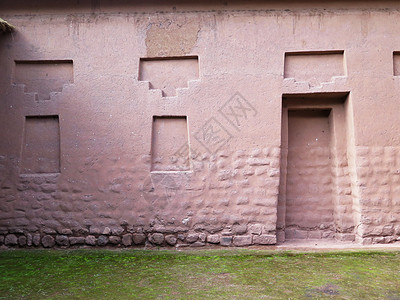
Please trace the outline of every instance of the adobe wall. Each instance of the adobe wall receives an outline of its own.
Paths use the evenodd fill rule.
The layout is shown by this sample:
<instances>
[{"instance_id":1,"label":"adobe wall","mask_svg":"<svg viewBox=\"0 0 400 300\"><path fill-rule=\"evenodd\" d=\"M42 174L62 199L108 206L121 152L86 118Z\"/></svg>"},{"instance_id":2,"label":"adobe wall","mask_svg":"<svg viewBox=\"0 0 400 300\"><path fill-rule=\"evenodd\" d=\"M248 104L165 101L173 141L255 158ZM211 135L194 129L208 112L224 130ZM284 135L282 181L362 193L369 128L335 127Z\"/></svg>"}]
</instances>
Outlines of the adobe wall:
<instances>
[{"instance_id":1,"label":"adobe wall","mask_svg":"<svg viewBox=\"0 0 400 300\"><path fill-rule=\"evenodd\" d=\"M326 239L364 243L392 243L400 238L400 124L398 118L400 87L400 6L396 1L349 1L321 3L312 1L228 2L217 4L205 1L199 3L159 1L151 5L146 1L131 4L127 1L79 1L75 4L55 4L51 1L32 1L22 4L18 1L1 1L0 16L18 28L13 33L0 36L0 245L28 247L83 246L195 246L214 245L231 246L270 245L294 239Z\"/></svg>"}]
</instances>

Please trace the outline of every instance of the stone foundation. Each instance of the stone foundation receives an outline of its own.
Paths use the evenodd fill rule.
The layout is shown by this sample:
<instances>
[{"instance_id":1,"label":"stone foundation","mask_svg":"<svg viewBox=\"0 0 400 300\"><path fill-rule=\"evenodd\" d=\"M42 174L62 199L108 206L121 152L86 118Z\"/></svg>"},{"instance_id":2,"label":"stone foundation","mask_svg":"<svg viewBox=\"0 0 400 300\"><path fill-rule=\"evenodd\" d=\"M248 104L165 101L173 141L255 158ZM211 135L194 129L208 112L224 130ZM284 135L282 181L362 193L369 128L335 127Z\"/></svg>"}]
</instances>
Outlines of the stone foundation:
<instances>
[{"instance_id":1,"label":"stone foundation","mask_svg":"<svg viewBox=\"0 0 400 300\"><path fill-rule=\"evenodd\" d=\"M193 231L183 228L158 226L151 228L134 227L130 226L106 227L91 227L88 229L81 228L78 230L62 229L57 231L49 230L42 232L25 232L22 230L11 230L7 232L2 231L0 235L0 246L12 248L18 247L21 248L51 248L56 247L60 248L89 246L92 247L136 247L151 246L172 247L195 247L212 246L214 245L227 247L232 246L238 247L256 245L272 245L276 244L276 236L265 230L261 224L252 224L248 226L240 225L225 228L219 231L214 230L206 231Z\"/></svg>"}]
</instances>

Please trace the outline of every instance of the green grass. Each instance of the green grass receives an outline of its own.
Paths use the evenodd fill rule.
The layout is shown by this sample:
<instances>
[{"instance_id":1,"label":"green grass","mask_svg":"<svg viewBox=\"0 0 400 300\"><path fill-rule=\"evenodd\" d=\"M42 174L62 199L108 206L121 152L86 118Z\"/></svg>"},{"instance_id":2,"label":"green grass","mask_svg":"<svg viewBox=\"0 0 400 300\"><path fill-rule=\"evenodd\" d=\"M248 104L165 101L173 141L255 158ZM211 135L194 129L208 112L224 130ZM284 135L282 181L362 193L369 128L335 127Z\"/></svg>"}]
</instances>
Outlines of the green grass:
<instances>
[{"instance_id":1,"label":"green grass","mask_svg":"<svg viewBox=\"0 0 400 300\"><path fill-rule=\"evenodd\" d=\"M223 250L189 251L185 252L129 250L122 251L94 250L48 251L43 250L23 251L0 251L0 299L235 299L400 299L400 252L334 252L312 253L277 252L254 250Z\"/></svg>"}]
</instances>

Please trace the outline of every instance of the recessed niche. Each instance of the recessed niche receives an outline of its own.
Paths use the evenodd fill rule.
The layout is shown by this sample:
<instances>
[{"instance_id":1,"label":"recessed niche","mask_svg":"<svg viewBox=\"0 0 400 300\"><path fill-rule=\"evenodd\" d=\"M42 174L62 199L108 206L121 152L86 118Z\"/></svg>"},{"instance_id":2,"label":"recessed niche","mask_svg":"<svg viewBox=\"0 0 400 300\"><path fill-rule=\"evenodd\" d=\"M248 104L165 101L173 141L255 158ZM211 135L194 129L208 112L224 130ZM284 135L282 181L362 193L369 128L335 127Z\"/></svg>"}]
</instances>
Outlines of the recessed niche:
<instances>
[{"instance_id":1,"label":"recessed niche","mask_svg":"<svg viewBox=\"0 0 400 300\"><path fill-rule=\"evenodd\" d=\"M284 78L293 78L297 81L308 82L312 86L316 86L322 83L330 82L332 81L332 77L345 75L344 60L344 51L320 51L298 52L289 52L285 53L284 74Z\"/></svg>"},{"instance_id":2,"label":"recessed niche","mask_svg":"<svg viewBox=\"0 0 400 300\"><path fill-rule=\"evenodd\" d=\"M395 51L394 53L393 51L393 68L394 76L400 76L400 52Z\"/></svg>"},{"instance_id":3,"label":"recessed niche","mask_svg":"<svg viewBox=\"0 0 400 300\"><path fill-rule=\"evenodd\" d=\"M347 138L351 117L349 116L348 93L322 93L316 94L284 95L282 106L282 140L281 173L277 229L280 234L283 232L286 240L297 239L307 239L336 238L335 234L345 233L351 233L354 227L353 218L353 199L351 195L351 184L347 157L349 149Z\"/></svg>"},{"instance_id":4,"label":"recessed niche","mask_svg":"<svg viewBox=\"0 0 400 300\"><path fill-rule=\"evenodd\" d=\"M140 58L139 77L139 81L148 81L149 83L150 89L158 89L162 91L163 97L176 96L176 88L186 88L188 85L188 81L198 79L199 77L198 56L184 57L156 58Z\"/></svg>"},{"instance_id":5,"label":"recessed niche","mask_svg":"<svg viewBox=\"0 0 400 300\"><path fill-rule=\"evenodd\" d=\"M22 174L43 173L60 173L60 141L59 116L27 116L25 119L25 124L22 157Z\"/></svg>"},{"instance_id":6,"label":"recessed niche","mask_svg":"<svg viewBox=\"0 0 400 300\"><path fill-rule=\"evenodd\" d=\"M152 159L152 164L151 171L187 171L190 169L189 156L189 146L188 135L187 116L153 116L152 137L152 145L151 149Z\"/></svg>"},{"instance_id":7,"label":"recessed niche","mask_svg":"<svg viewBox=\"0 0 400 300\"><path fill-rule=\"evenodd\" d=\"M24 93L34 93L36 100L50 100L51 94L53 92L62 92L62 90L64 85L73 83L73 64L72 60L28 60L24 61L15 61L15 67L13 83L16 84L24 84Z\"/></svg>"}]
</instances>

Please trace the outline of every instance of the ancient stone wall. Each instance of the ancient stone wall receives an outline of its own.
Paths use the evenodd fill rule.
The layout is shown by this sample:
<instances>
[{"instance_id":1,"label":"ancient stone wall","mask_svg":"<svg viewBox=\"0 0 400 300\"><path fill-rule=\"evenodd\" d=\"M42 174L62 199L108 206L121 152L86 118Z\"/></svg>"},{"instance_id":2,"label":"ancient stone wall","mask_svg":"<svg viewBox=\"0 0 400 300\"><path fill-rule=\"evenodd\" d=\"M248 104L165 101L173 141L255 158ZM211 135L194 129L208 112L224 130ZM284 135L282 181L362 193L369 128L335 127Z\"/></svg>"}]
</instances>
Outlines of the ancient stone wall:
<instances>
[{"instance_id":1,"label":"ancient stone wall","mask_svg":"<svg viewBox=\"0 0 400 300\"><path fill-rule=\"evenodd\" d=\"M365 243L394 243L400 236L400 123L398 119L400 74L400 5L394 1L351 1L320 3L311 1L225 2L175 3L164 1L151 5L146 2L105 1L80 1L76 5L39 0L23 4L6 0L0 3L1 16L17 28L0 38L0 245L27 247L110 246L138 246L149 245L182 247L211 245L232 246L270 245L294 239L324 239Z\"/></svg>"}]
</instances>

